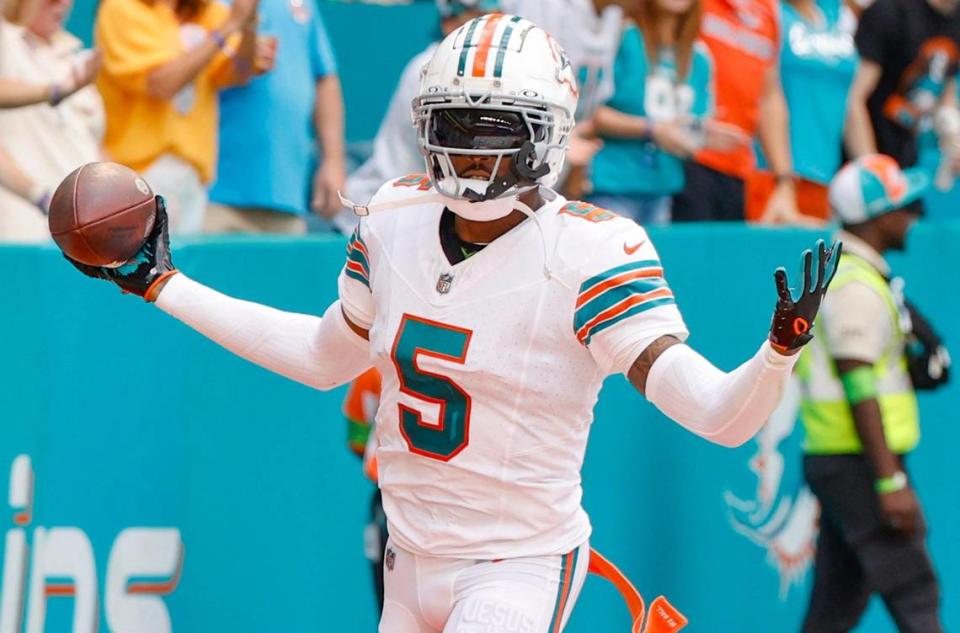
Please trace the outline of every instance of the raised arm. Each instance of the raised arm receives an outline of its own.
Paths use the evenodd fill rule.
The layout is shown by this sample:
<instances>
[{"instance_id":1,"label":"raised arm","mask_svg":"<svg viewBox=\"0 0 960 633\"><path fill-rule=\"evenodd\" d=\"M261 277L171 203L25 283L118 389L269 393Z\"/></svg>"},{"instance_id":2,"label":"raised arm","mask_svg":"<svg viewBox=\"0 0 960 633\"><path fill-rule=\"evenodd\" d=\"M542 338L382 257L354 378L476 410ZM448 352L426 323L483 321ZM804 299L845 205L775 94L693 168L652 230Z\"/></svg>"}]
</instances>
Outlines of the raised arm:
<instances>
[{"instance_id":1,"label":"raised arm","mask_svg":"<svg viewBox=\"0 0 960 633\"><path fill-rule=\"evenodd\" d=\"M844 140L847 151L852 158L877 152L875 136L868 109L867 102L876 87L882 74L882 68L878 63L861 58L849 93L844 131Z\"/></svg>"},{"instance_id":2,"label":"raised arm","mask_svg":"<svg viewBox=\"0 0 960 633\"><path fill-rule=\"evenodd\" d=\"M158 212L156 225L145 245L133 260L117 269L92 267L70 260L85 275L113 282L126 292L139 295L149 302L155 301L159 308L235 354L280 375L318 389L329 389L348 382L370 366L369 347L365 331L347 320L338 301L331 305L322 317L286 312L255 303L229 297L188 278L175 269L170 256L166 213L158 196Z\"/></svg>"},{"instance_id":3,"label":"raised arm","mask_svg":"<svg viewBox=\"0 0 960 633\"><path fill-rule=\"evenodd\" d=\"M641 353L628 372L630 382L666 415L689 430L713 442L726 446L737 446L747 441L760 429L778 404L782 388L796 361L798 350L812 338L810 331L824 294L835 273L841 247L839 243L828 249L818 241L816 270L813 252L808 249L803 256L803 284L798 292L788 286L785 270L779 268L775 274L778 298L769 337L753 357L729 373L719 370L698 353L670 335L656 340Z\"/></svg>"},{"instance_id":4,"label":"raised arm","mask_svg":"<svg viewBox=\"0 0 960 633\"><path fill-rule=\"evenodd\" d=\"M60 81L51 83L30 83L17 80L0 78L0 109L14 108L46 103L55 106L92 82L100 66L100 55L98 51L91 51L90 54L73 66L70 73Z\"/></svg>"}]
</instances>

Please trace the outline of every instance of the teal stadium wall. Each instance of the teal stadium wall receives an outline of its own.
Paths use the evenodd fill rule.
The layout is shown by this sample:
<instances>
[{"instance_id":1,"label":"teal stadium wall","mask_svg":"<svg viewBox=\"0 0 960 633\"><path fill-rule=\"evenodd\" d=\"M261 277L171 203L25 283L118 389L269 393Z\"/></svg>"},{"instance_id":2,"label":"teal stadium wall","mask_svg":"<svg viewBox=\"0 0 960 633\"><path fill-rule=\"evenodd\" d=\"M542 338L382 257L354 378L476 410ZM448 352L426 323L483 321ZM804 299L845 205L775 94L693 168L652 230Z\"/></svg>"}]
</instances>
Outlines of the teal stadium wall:
<instances>
[{"instance_id":1,"label":"teal stadium wall","mask_svg":"<svg viewBox=\"0 0 960 633\"><path fill-rule=\"evenodd\" d=\"M16 455L30 455L36 473L35 514L26 534L35 543L38 527L75 526L87 533L94 551L102 611L113 598L105 585L111 547L121 530L135 526L179 528L186 552L179 584L165 599L174 632L375 631L375 620L362 536L370 488L347 449L340 407L343 389L323 394L274 376L231 355L155 309L106 285L79 277L52 247L0 247L5 292L0 314L4 361L0 369L0 490L7 490L9 469ZM691 618L691 633L795 632L808 589L809 574L781 598L781 580L765 549L733 529L725 494L754 498L758 479L749 468L757 443L732 451L705 443L665 420L620 378L610 379L602 393L584 470L585 504L594 522L593 544L622 566L648 598L664 592ZM692 332L691 343L726 370L753 353L766 334L774 298L771 272L777 264L792 264L818 234L794 230L763 230L733 226L683 227L651 231ZM303 240L261 239L208 240L175 244L175 261L188 274L227 293L291 310L320 313L334 297L344 244L338 237ZM943 582L947 630L960 628L960 515L955 454L959 439L960 380L945 390L921 398L924 438L910 463L932 527L929 541ZM911 255L895 261L912 296L951 341L960 302L960 222L918 227L911 236ZM626 612L611 587L591 578L568 629L575 633L628 631ZM798 435L797 431L778 446L787 464L777 498L790 500L798 487ZM50 598L47 631L71 631L72 599ZM893 632L889 619L874 606L858 632ZM104 610L100 630L110 630Z\"/></svg>"}]
</instances>

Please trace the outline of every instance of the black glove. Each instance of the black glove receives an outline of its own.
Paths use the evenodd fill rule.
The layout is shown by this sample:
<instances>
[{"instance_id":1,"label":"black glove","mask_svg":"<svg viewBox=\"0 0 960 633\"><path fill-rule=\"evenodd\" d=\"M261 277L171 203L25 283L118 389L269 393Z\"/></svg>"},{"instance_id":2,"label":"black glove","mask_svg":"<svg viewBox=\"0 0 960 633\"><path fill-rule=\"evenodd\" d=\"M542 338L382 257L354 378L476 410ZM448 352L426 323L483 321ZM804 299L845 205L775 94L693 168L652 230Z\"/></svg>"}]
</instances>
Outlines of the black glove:
<instances>
[{"instance_id":1,"label":"black glove","mask_svg":"<svg viewBox=\"0 0 960 633\"><path fill-rule=\"evenodd\" d=\"M828 250L823 240L818 240L815 247L817 252L817 269L815 281L813 275L814 252L809 249L805 250L801 257L801 273L803 280L803 285L798 291L789 287L785 268L779 267L774 274L778 297L769 336L772 346L780 353L789 354L803 346L814 337L810 332L826 291L836 272L842 244L838 241Z\"/></svg>"},{"instance_id":2,"label":"black glove","mask_svg":"<svg viewBox=\"0 0 960 633\"><path fill-rule=\"evenodd\" d=\"M160 282L179 272L172 265L169 244L168 219L163 198L159 194L156 198L156 217L153 229L136 255L121 266L113 268L90 266L79 262L66 255L63 256L81 272L89 277L111 281L117 285L126 293L136 294L151 303L155 300L161 286Z\"/></svg>"}]
</instances>

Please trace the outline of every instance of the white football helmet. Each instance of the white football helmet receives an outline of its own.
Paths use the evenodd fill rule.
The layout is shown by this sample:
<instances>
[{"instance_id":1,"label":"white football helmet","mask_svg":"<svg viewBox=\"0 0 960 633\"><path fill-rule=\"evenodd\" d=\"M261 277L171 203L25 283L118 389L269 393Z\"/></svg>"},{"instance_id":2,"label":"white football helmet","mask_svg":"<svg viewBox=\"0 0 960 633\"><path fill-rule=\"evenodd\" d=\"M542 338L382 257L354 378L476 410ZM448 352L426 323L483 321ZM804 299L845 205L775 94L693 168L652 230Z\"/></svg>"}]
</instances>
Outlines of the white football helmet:
<instances>
[{"instance_id":1,"label":"white football helmet","mask_svg":"<svg viewBox=\"0 0 960 633\"><path fill-rule=\"evenodd\" d=\"M447 207L466 218L486 221L510 214L517 195L537 185L551 186L556 182L562 168L569 136L573 127L578 94L574 72L564 51L549 34L526 19L509 15L493 14L475 18L447 36L439 45L430 62L422 69L420 91L411 108L427 170L438 192L451 203ZM458 177L450 156L496 156L492 175L487 180ZM513 159L507 176L496 176L504 159Z\"/></svg>"}]
</instances>

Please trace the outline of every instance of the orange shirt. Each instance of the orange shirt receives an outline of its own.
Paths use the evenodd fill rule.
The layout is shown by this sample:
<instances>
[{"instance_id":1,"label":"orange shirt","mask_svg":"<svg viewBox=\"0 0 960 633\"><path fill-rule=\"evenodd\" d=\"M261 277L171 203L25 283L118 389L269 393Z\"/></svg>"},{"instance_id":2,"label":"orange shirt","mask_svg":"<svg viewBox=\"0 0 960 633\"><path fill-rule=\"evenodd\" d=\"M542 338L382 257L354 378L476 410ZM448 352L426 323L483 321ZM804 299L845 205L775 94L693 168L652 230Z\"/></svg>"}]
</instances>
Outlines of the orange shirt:
<instances>
[{"instance_id":1,"label":"orange shirt","mask_svg":"<svg viewBox=\"0 0 960 633\"><path fill-rule=\"evenodd\" d=\"M370 442L375 440L371 433L373 428L381 390L381 376L374 367L359 376L350 385L343 406L343 411L348 423L348 444L351 450L364 459L364 472L372 480L377 481L377 468L375 454L376 445L370 446Z\"/></svg>"},{"instance_id":2,"label":"orange shirt","mask_svg":"<svg viewBox=\"0 0 960 633\"><path fill-rule=\"evenodd\" d=\"M103 98L106 112L105 149L114 160L142 172L164 153L171 153L192 164L206 183L212 180L216 157L218 102L217 90L235 81L229 52L240 38L233 36L226 54L218 54L196 78L171 100L156 99L147 94L147 76L152 70L165 64L208 37L209 32L221 26L229 15L229 8L218 2L210 2L191 20L181 23L167 3L139 0L102 0L95 25L97 46L103 51L103 66L97 78L97 86Z\"/></svg>"},{"instance_id":3,"label":"orange shirt","mask_svg":"<svg viewBox=\"0 0 960 633\"><path fill-rule=\"evenodd\" d=\"M780 36L779 31L779 10L776 0L703 0L703 17L701 27L701 39L708 45L714 61L714 76L716 100L715 116L719 120L739 126L752 137L756 136L759 120L759 102L767 72L779 59ZM732 152L700 151L695 157L698 162L723 173L745 179L754 169L753 148L746 146Z\"/></svg>"}]
</instances>

